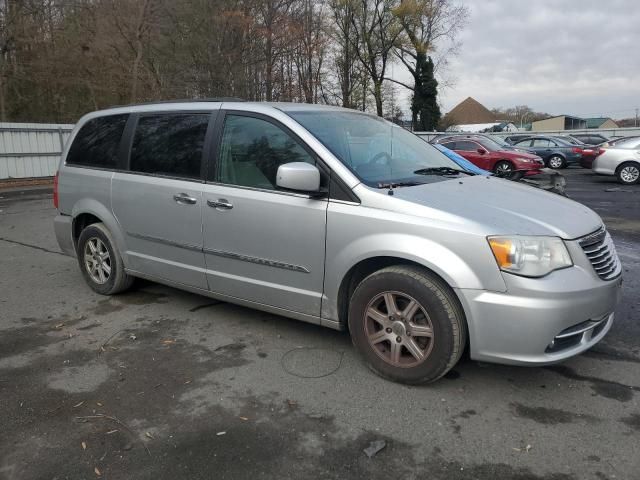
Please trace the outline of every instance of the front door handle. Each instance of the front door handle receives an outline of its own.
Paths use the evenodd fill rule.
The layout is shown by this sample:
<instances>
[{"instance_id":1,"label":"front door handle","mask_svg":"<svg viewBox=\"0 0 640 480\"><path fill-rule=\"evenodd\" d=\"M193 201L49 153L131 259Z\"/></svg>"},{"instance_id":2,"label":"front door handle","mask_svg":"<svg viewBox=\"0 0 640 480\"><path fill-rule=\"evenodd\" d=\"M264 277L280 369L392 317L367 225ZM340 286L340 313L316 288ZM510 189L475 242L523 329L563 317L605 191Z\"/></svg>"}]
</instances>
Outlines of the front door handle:
<instances>
[{"instance_id":1,"label":"front door handle","mask_svg":"<svg viewBox=\"0 0 640 480\"><path fill-rule=\"evenodd\" d=\"M191 197L187 194L185 193L181 193L173 196L174 201L178 203L188 205L192 205L197 203L197 199L193 197Z\"/></svg>"},{"instance_id":2,"label":"front door handle","mask_svg":"<svg viewBox=\"0 0 640 480\"><path fill-rule=\"evenodd\" d=\"M223 199L219 199L216 201L208 200L207 203L210 207L223 210L229 210L233 208L233 204L228 201L229 200Z\"/></svg>"}]
</instances>

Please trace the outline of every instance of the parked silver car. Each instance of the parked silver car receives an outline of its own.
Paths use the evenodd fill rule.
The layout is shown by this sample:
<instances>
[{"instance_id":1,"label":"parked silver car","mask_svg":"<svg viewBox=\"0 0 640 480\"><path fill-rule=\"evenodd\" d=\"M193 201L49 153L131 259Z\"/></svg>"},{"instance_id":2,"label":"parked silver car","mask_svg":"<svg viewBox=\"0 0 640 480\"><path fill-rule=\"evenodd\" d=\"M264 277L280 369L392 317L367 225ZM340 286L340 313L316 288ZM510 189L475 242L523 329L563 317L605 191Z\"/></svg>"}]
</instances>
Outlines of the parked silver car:
<instances>
[{"instance_id":1,"label":"parked silver car","mask_svg":"<svg viewBox=\"0 0 640 480\"><path fill-rule=\"evenodd\" d=\"M597 343L610 329L621 284L621 266L611 239L597 213L574 201L507 180L469 173L429 144L401 128L379 118L351 110L316 105L227 102L190 102L123 107L88 114L79 121L61 158L53 199L59 211L54 228L61 250L76 257L89 287L106 296L128 289L137 276L208 296L337 329L349 329L354 345L374 371L390 379L410 383L434 381L454 366L468 345L472 359L519 365L545 365L576 355Z\"/></svg>"},{"instance_id":2,"label":"parked silver car","mask_svg":"<svg viewBox=\"0 0 640 480\"><path fill-rule=\"evenodd\" d=\"M596 157L592 165L592 169L596 174L616 176L619 182L626 185L635 184L640 181L640 138L632 138L624 141L618 142L613 146L603 148L601 154Z\"/></svg>"}]
</instances>

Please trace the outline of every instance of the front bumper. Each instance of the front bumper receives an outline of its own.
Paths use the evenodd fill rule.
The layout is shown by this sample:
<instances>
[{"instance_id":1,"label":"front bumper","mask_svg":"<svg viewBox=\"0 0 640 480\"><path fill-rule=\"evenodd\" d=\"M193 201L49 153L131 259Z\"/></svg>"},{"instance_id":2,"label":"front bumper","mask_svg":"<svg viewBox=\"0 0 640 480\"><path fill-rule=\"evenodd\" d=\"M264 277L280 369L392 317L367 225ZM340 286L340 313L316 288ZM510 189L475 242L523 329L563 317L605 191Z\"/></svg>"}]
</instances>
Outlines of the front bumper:
<instances>
[{"instance_id":1,"label":"front bumper","mask_svg":"<svg viewBox=\"0 0 640 480\"><path fill-rule=\"evenodd\" d=\"M576 265L569 268L557 271L543 278L533 279L504 274L507 292L493 292L481 290L456 289L466 313L469 331L471 358L475 360L517 365L542 365L555 363L579 354L593 346L604 337L612 325L615 307L621 295L621 277L608 281L600 280L589 266Z\"/></svg>"}]
</instances>

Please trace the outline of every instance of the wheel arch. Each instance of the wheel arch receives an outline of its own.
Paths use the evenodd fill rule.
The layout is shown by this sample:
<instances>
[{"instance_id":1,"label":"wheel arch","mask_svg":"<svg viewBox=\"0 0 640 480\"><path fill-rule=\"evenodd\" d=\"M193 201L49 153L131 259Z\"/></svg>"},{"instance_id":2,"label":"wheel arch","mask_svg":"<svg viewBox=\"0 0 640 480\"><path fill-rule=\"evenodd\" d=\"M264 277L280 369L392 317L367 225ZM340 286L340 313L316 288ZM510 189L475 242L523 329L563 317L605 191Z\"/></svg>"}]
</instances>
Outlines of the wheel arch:
<instances>
[{"instance_id":1,"label":"wheel arch","mask_svg":"<svg viewBox=\"0 0 640 480\"><path fill-rule=\"evenodd\" d=\"M72 210L72 233L74 248L77 249L77 243L82 230L89 225L96 223L103 223L112 236L120 253L124 263L127 264L125 242L117 220L110 210L101 203L93 199L87 198L79 201L75 204Z\"/></svg>"},{"instance_id":2,"label":"wheel arch","mask_svg":"<svg viewBox=\"0 0 640 480\"><path fill-rule=\"evenodd\" d=\"M616 175L622 169L624 165L629 164L634 164L638 166L640 169L640 161L638 161L634 159L629 159L627 160L621 161L620 164L616 167L615 171Z\"/></svg>"},{"instance_id":3,"label":"wheel arch","mask_svg":"<svg viewBox=\"0 0 640 480\"><path fill-rule=\"evenodd\" d=\"M469 333L468 323L466 317L466 312L462 303L455 290L449 281L432 268L414 260L396 256L385 256L374 256L363 259L352 266L343 277L338 288L337 305L338 313L338 321L343 328L348 328L348 319L349 301L358 285L368 276L375 272L387 267L397 265L417 267L431 275L440 281L444 286L450 290L451 296L456 302L459 309L463 316L464 327Z\"/></svg>"}]
</instances>

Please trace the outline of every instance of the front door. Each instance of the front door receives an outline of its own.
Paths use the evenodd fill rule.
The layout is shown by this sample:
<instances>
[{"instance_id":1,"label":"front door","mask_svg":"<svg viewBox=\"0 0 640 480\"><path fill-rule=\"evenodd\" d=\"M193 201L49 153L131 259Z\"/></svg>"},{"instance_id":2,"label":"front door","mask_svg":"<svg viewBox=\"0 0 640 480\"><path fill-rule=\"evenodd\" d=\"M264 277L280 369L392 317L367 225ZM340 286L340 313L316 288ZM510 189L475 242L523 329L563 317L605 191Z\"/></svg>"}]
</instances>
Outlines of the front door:
<instances>
[{"instance_id":1,"label":"front door","mask_svg":"<svg viewBox=\"0 0 640 480\"><path fill-rule=\"evenodd\" d=\"M217 152L216 170L212 182L204 185L203 229L205 258L209 287L213 292L307 315L319 316L323 290L327 199L311 198L307 195L279 190L276 186L276 174L278 166L285 163L302 161L316 164L315 158L290 131L266 117L239 113L226 113Z\"/></svg>"},{"instance_id":2,"label":"front door","mask_svg":"<svg viewBox=\"0 0 640 480\"><path fill-rule=\"evenodd\" d=\"M115 172L112 182L112 208L125 236L127 264L130 269L140 273L207 290L202 247L202 164L204 140L211 113L194 113L143 114L138 118L131 149L129 168L130 172Z\"/></svg>"}]
</instances>

